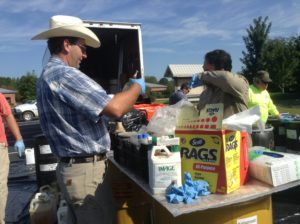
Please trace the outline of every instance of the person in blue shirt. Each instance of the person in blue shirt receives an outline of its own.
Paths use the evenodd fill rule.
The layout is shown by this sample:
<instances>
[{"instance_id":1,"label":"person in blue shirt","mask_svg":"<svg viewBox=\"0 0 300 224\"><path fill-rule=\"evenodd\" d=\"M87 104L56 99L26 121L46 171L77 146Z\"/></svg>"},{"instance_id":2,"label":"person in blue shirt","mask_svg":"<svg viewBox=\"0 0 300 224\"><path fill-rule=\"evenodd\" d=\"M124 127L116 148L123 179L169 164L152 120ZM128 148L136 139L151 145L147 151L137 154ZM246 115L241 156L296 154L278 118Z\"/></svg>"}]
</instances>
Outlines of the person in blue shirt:
<instances>
[{"instance_id":1,"label":"person in blue shirt","mask_svg":"<svg viewBox=\"0 0 300 224\"><path fill-rule=\"evenodd\" d=\"M38 81L37 90L37 104L40 117L41 128L48 141L52 151L59 159L56 170L57 182L63 198L68 202L69 210L67 223L103 223L108 224L114 222L115 212L110 188L108 184L106 153L110 150L110 139L104 117L118 118L125 114L132 107L139 95L145 93L145 84L143 79L131 79L131 86L125 91L110 97L101 86L78 69L82 60L87 57L86 46L97 48L101 46L98 38L91 30L84 26L82 20L76 17L59 15L51 17L49 29L33 37L32 40L48 39L48 46L51 56L44 68Z\"/></svg>"},{"instance_id":2,"label":"person in blue shirt","mask_svg":"<svg viewBox=\"0 0 300 224\"><path fill-rule=\"evenodd\" d=\"M189 93L190 89L189 85L187 83L183 83L181 86L181 88L175 92L171 94L171 96L169 98L169 105L173 105L175 104L181 100L188 100L188 99L186 95Z\"/></svg>"}]
</instances>

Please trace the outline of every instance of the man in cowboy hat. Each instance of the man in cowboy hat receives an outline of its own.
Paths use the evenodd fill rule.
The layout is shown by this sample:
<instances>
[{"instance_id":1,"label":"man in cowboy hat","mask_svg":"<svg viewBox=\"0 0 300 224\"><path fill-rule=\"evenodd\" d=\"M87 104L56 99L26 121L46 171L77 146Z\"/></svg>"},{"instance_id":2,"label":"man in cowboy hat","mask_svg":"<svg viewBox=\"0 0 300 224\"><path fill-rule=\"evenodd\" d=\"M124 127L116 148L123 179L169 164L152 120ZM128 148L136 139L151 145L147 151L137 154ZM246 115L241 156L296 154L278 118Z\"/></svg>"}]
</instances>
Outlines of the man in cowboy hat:
<instances>
[{"instance_id":1,"label":"man in cowboy hat","mask_svg":"<svg viewBox=\"0 0 300 224\"><path fill-rule=\"evenodd\" d=\"M48 39L48 46L51 56L39 79L37 89L37 102L42 130L49 142L52 151L59 159L57 170L57 179L62 195L68 202L72 215L68 213L68 223L112 223L114 216L110 190L107 186L107 178L106 171L107 167L106 154L110 149L110 139L103 116L118 118L127 112L133 105L140 94L145 92L145 84L143 79L137 79L131 80L131 86L125 91L117 94L111 98L102 87L78 69L82 60L87 57L86 46L97 48L101 45L98 37L89 29L84 26L82 20L75 17L58 15L50 18L50 29L37 35L31 39Z\"/></svg>"},{"instance_id":2,"label":"man in cowboy hat","mask_svg":"<svg viewBox=\"0 0 300 224\"><path fill-rule=\"evenodd\" d=\"M266 71L260 70L262 71L258 71L256 75L253 79L253 83L254 84L250 85L249 92L249 96L248 107L250 108L259 105L261 114L261 118L264 123L266 123L268 118L269 113L277 118L280 118L280 114L277 109L272 100L267 90L268 84L272 82L272 81L269 76L269 73Z\"/></svg>"}]
</instances>

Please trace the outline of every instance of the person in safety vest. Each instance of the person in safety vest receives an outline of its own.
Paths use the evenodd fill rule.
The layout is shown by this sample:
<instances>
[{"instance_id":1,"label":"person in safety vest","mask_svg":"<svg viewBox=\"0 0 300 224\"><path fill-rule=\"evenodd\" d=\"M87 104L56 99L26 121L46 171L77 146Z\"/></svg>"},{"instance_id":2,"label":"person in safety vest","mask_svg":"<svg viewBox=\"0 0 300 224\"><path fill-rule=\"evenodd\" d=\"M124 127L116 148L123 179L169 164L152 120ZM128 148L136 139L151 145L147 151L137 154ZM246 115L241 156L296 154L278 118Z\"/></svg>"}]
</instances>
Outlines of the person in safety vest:
<instances>
[{"instance_id":1,"label":"person in safety vest","mask_svg":"<svg viewBox=\"0 0 300 224\"><path fill-rule=\"evenodd\" d=\"M266 71L260 70L262 71L258 71L256 76L255 76L253 80L253 84L249 86L249 92L248 107L250 108L259 105L261 114L261 118L264 123L266 123L268 118L269 113L273 116L279 119L280 119L280 114L277 109L272 100L267 90L268 84L272 82L272 81L269 76L269 73Z\"/></svg>"}]
</instances>

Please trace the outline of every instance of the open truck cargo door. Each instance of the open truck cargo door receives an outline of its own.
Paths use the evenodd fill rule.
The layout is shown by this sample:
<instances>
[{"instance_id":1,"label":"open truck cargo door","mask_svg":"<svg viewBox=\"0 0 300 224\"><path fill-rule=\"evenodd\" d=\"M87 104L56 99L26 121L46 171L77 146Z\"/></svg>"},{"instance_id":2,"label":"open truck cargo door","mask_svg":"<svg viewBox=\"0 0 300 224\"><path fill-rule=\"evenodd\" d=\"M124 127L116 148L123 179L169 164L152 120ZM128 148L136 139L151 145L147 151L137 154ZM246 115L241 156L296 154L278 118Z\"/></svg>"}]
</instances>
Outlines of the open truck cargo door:
<instances>
[{"instance_id":1,"label":"open truck cargo door","mask_svg":"<svg viewBox=\"0 0 300 224\"><path fill-rule=\"evenodd\" d=\"M140 24L93 21L84 21L85 25L95 33L100 40L101 44L100 48L96 48L87 47L87 53L88 57L82 61L80 68L82 71L98 83L106 90L108 94L113 94L122 91L123 87L130 77L137 71L137 78L144 77L144 70L142 44L141 28Z\"/></svg>"}]
</instances>

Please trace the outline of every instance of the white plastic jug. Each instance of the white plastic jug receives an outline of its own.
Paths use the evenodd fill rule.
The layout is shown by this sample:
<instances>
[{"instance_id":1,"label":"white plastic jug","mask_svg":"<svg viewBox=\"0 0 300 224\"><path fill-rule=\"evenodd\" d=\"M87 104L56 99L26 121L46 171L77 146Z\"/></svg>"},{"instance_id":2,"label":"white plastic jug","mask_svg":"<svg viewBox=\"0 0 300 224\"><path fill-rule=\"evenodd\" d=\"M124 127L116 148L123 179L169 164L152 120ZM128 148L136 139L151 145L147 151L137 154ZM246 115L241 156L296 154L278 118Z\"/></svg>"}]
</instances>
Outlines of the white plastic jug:
<instances>
[{"instance_id":1,"label":"white plastic jug","mask_svg":"<svg viewBox=\"0 0 300 224\"><path fill-rule=\"evenodd\" d=\"M67 224L67 220L68 208L67 204L65 200L61 200L59 206L57 213L57 223L60 224Z\"/></svg>"},{"instance_id":2,"label":"white plastic jug","mask_svg":"<svg viewBox=\"0 0 300 224\"><path fill-rule=\"evenodd\" d=\"M35 160L34 149L32 148L29 148L25 149L26 165L28 165L35 164Z\"/></svg>"},{"instance_id":3,"label":"white plastic jug","mask_svg":"<svg viewBox=\"0 0 300 224\"><path fill-rule=\"evenodd\" d=\"M152 150L148 152L149 177L149 185L154 195L155 194L160 193L164 193L166 189L170 184L174 183L178 186L182 186L181 173L181 161L180 152L170 152L166 146L153 146Z\"/></svg>"}]
</instances>

